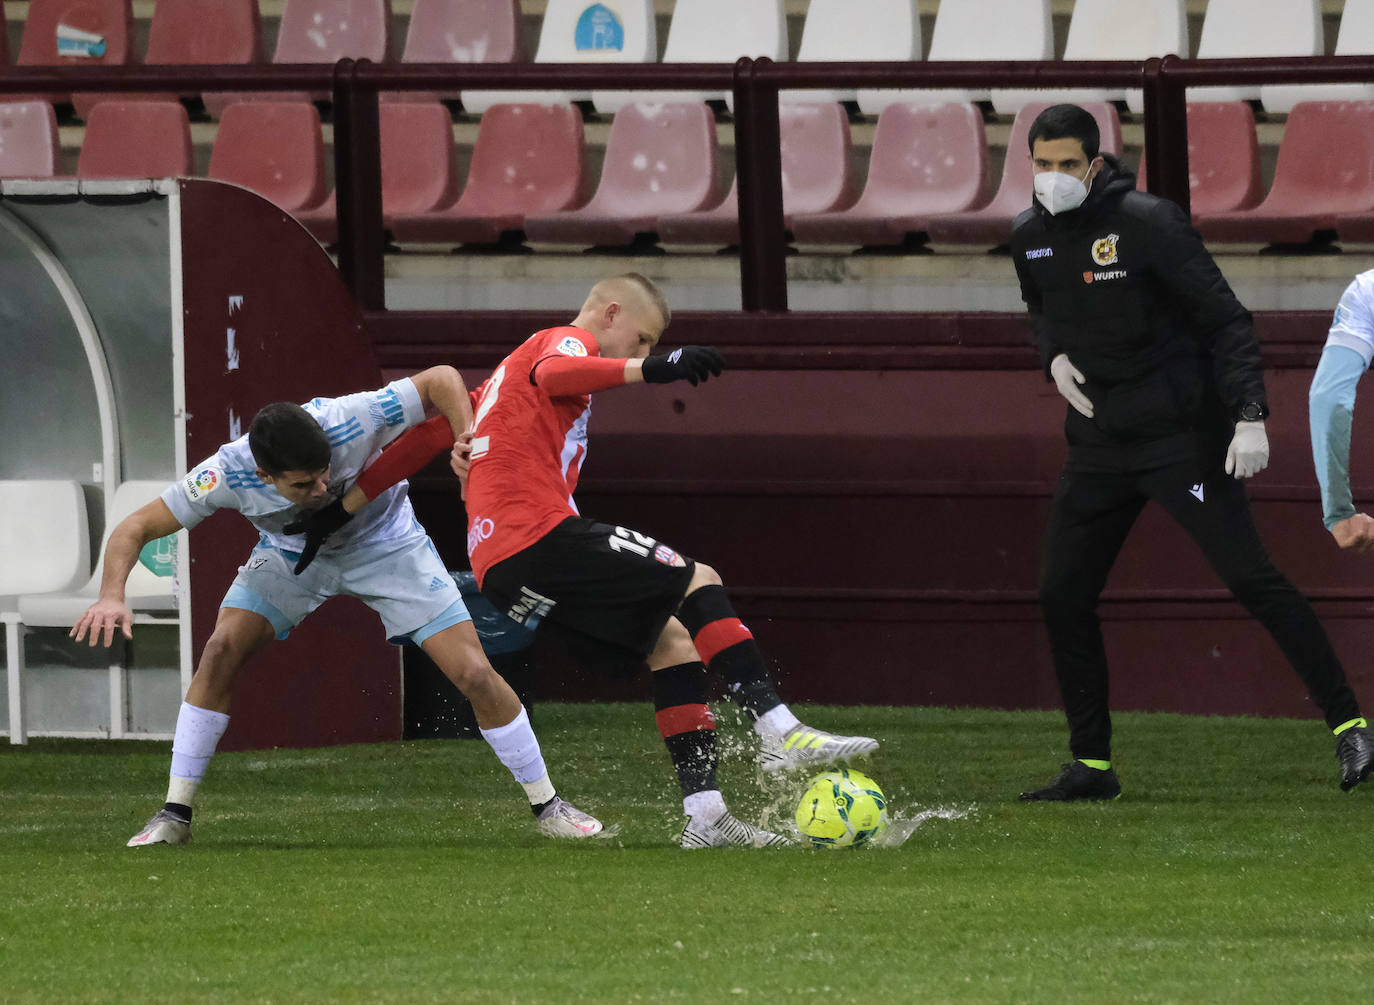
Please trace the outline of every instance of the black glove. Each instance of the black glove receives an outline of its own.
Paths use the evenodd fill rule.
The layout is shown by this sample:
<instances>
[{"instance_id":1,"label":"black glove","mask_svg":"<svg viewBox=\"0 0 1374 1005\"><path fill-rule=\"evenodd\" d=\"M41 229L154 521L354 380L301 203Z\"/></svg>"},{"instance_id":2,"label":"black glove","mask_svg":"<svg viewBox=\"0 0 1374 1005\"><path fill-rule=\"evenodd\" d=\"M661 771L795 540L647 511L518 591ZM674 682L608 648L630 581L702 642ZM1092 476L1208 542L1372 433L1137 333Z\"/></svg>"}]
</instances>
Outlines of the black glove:
<instances>
[{"instance_id":1,"label":"black glove","mask_svg":"<svg viewBox=\"0 0 1374 1005\"><path fill-rule=\"evenodd\" d=\"M687 380L694 386L722 373L724 366L724 359L715 348L707 346L685 346L665 355L651 356L644 359L642 369L643 380L648 383L667 383L679 380Z\"/></svg>"},{"instance_id":2,"label":"black glove","mask_svg":"<svg viewBox=\"0 0 1374 1005\"><path fill-rule=\"evenodd\" d=\"M330 536L348 523L354 516L344 510L341 498L317 510L301 512L295 520L283 529L284 534L294 535L304 533L306 537L306 544L294 569L294 574L299 575L312 563L321 547Z\"/></svg>"}]
</instances>

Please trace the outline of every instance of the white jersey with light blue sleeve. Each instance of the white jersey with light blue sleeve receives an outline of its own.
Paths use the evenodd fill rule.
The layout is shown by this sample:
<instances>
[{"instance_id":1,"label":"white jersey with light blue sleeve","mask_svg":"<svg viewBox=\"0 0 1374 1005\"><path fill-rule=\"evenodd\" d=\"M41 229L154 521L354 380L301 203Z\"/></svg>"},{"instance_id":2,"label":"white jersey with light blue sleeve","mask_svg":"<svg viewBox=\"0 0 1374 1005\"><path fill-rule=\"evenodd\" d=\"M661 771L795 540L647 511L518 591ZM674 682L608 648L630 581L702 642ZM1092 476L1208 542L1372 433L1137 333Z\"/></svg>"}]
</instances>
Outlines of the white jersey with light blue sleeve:
<instances>
[{"instance_id":1,"label":"white jersey with light blue sleeve","mask_svg":"<svg viewBox=\"0 0 1374 1005\"><path fill-rule=\"evenodd\" d=\"M1350 486L1349 457L1357 383L1374 359L1374 269L1356 276L1345 290L1336 308L1323 352L1309 391L1309 414L1314 465L1321 490L1324 525L1329 529L1356 513Z\"/></svg>"},{"instance_id":2,"label":"white jersey with light blue sleeve","mask_svg":"<svg viewBox=\"0 0 1374 1005\"><path fill-rule=\"evenodd\" d=\"M256 475L257 466L245 435L225 445L164 492L162 498L178 521L189 529L220 508L238 510L261 531L261 544L289 553L299 553L304 546L304 535L285 535L282 530L303 512ZM342 498L366 465L377 456L383 446L426 417L419 393L410 378L402 378L381 389L334 398L315 398L301 406L321 424L331 444L329 499ZM363 507L354 518L324 544L321 555L360 543L377 544L425 534L415 518L407 493L407 482L400 481Z\"/></svg>"}]
</instances>

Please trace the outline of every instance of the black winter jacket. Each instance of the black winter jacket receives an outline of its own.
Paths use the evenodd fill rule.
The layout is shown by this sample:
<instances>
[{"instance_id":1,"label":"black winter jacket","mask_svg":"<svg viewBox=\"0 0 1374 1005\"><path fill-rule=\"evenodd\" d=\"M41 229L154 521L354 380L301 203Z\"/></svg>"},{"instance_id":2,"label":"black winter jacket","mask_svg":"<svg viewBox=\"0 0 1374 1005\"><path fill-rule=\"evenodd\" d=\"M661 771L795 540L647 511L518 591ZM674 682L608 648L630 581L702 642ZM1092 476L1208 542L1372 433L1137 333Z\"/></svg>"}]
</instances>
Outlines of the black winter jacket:
<instances>
[{"instance_id":1,"label":"black winter jacket","mask_svg":"<svg viewBox=\"0 0 1374 1005\"><path fill-rule=\"evenodd\" d=\"M1095 406L1091 420L1069 407L1064 428L1070 446L1069 466L1081 470L1143 470L1195 456L1221 462L1215 451L1229 440L1235 409L1247 402L1266 403L1260 350L1248 311L1239 303L1182 209L1173 202L1135 190L1136 176L1109 154L1082 207L1052 216L1036 201L1014 221L1010 249L1045 372L1061 352L1087 377L1082 389Z\"/></svg>"}]
</instances>

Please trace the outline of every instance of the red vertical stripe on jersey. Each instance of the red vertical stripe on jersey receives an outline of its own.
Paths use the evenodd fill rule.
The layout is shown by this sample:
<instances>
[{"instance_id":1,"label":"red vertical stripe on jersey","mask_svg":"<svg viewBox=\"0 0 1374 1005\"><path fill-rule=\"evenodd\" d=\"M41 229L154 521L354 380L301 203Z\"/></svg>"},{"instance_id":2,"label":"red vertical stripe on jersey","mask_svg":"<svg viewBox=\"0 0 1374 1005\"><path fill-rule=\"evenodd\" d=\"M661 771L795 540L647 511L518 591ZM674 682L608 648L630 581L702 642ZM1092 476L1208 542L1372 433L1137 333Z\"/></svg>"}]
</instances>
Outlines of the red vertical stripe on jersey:
<instances>
[{"instance_id":1,"label":"red vertical stripe on jersey","mask_svg":"<svg viewBox=\"0 0 1374 1005\"><path fill-rule=\"evenodd\" d=\"M693 641L701 660L708 665L719 652L742 642L753 639L752 632L737 618L730 617L709 622L694 636Z\"/></svg>"},{"instance_id":2,"label":"red vertical stripe on jersey","mask_svg":"<svg viewBox=\"0 0 1374 1005\"><path fill-rule=\"evenodd\" d=\"M665 738L693 731L715 729L715 719L708 706L704 704L684 704L663 709L656 712L656 721L661 734Z\"/></svg>"}]
</instances>

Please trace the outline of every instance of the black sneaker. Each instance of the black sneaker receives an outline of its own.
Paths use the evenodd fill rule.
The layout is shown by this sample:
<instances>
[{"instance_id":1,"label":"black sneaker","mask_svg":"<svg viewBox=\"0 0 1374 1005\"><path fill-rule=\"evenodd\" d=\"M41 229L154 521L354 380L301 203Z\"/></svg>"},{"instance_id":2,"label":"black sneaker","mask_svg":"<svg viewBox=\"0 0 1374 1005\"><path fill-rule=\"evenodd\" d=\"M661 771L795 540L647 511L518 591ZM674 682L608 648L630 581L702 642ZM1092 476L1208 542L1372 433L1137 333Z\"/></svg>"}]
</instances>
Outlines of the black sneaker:
<instances>
[{"instance_id":1,"label":"black sneaker","mask_svg":"<svg viewBox=\"0 0 1374 1005\"><path fill-rule=\"evenodd\" d=\"M1061 773L1047 787L1019 794L1020 801L1066 801L1089 800L1103 801L1117 798L1121 792L1121 786L1115 772L1110 769L1102 770L1090 767L1077 760L1062 765ZM1368 771L1370 758L1374 758L1374 746L1366 756L1366 772Z\"/></svg>"},{"instance_id":2,"label":"black sneaker","mask_svg":"<svg viewBox=\"0 0 1374 1005\"><path fill-rule=\"evenodd\" d=\"M1367 779L1374 767L1374 734L1368 728L1350 727L1339 735L1336 750L1336 755L1340 763L1342 776L1340 786L1343 791L1348 791Z\"/></svg>"}]
</instances>

